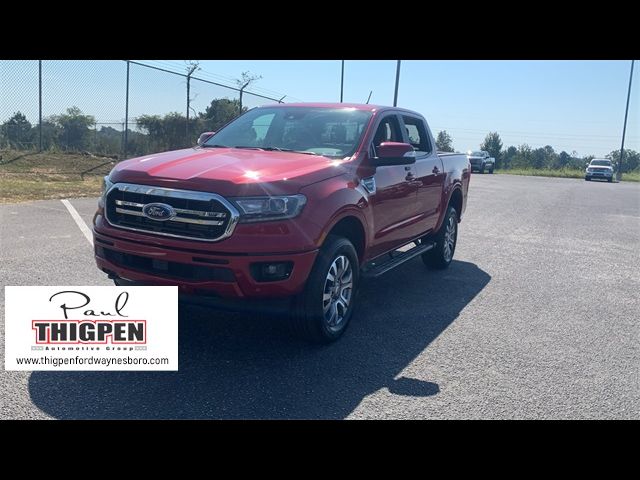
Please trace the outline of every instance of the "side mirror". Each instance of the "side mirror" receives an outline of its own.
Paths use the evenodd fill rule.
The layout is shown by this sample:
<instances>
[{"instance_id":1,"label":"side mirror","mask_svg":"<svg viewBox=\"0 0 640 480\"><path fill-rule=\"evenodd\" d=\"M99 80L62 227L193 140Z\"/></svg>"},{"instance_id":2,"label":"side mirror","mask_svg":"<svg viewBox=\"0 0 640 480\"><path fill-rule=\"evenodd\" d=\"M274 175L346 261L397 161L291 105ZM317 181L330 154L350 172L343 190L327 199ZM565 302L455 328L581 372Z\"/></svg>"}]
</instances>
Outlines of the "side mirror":
<instances>
[{"instance_id":1,"label":"side mirror","mask_svg":"<svg viewBox=\"0 0 640 480\"><path fill-rule=\"evenodd\" d=\"M414 148L410 144L397 142L382 142L376 149L377 157L372 159L375 166L407 165L415 163L416 159L416 154Z\"/></svg>"},{"instance_id":2,"label":"side mirror","mask_svg":"<svg viewBox=\"0 0 640 480\"><path fill-rule=\"evenodd\" d=\"M212 136L216 133L214 132L203 132L199 137L197 141L197 145L199 146L203 144L205 142Z\"/></svg>"}]
</instances>

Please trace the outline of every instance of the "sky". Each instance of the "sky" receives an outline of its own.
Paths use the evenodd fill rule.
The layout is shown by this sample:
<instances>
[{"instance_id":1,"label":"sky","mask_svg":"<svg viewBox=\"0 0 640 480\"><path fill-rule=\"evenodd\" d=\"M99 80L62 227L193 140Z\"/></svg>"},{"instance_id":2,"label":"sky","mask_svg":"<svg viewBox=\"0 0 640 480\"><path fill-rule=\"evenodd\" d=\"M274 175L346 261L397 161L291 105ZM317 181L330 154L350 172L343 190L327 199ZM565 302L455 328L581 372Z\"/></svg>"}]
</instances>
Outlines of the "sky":
<instances>
[{"instance_id":1,"label":"sky","mask_svg":"<svg viewBox=\"0 0 640 480\"><path fill-rule=\"evenodd\" d=\"M506 146L528 143L533 148L550 145L557 151L577 152L580 156L590 155L603 156L620 147L631 61L439 61L404 60L401 64L398 105L422 113L435 135L444 129L452 136L455 150L477 149L488 132L497 130ZM119 124L124 117L125 63L121 61L43 61L43 112L44 116L59 113L70 105L77 105L85 112L95 115L98 122ZM230 85L244 70L262 76L251 88L257 93L276 98L286 95L283 101L340 101L341 60L202 60L196 76ZM131 64L130 116L185 110L185 82L184 78ZM371 104L392 105L396 70L396 60L369 61L346 60L344 76L344 102L365 103L371 91ZM37 119L37 61L0 61L0 123L14 112L21 109L32 121ZM630 102L625 147L640 152L640 73L636 64ZM233 91L200 82L192 81L193 109L201 112L212 97L233 96ZM145 63L170 70L185 72L184 60L140 60ZM245 96L245 105L252 107L268 101L257 97Z\"/></svg>"}]
</instances>

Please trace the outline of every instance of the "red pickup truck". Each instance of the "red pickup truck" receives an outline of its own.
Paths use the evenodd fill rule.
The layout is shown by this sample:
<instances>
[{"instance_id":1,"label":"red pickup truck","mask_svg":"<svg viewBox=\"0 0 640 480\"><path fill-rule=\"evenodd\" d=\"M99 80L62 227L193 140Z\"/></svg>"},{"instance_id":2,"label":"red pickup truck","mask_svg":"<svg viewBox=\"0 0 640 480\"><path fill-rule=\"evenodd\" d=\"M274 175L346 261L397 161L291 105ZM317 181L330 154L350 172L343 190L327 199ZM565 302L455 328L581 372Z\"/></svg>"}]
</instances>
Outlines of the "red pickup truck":
<instances>
[{"instance_id":1,"label":"red pickup truck","mask_svg":"<svg viewBox=\"0 0 640 480\"><path fill-rule=\"evenodd\" d=\"M439 154L426 121L420 114L399 108L352 104L303 103L271 105L250 110L220 129L196 147L151 155L120 162L105 179L105 188L93 223L96 265L119 285L178 285L181 299L225 309L287 312L296 331L312 341L331 342L344 332L353 314L358 286L363 277L375 277L419 255L429 267L444 269L451 263L456 245L459 222L465 210L471 168L466 154Z\"/></svg>"}]
</instances>

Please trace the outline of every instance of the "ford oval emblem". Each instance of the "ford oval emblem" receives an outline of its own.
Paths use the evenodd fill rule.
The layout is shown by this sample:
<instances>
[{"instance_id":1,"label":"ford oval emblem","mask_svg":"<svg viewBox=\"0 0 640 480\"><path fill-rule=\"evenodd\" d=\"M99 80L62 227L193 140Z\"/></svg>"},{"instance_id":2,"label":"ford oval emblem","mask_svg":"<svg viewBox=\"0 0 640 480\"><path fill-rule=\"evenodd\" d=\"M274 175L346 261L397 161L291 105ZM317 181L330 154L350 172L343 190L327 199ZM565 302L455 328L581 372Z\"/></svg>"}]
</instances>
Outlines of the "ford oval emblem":
<instances>
[{"instance_id":1,"label":"ford oval emblem","mask_svg":"<svg viewBox=\"0 0 640 480\"><path fill-rule=\"evenodd\" d=\"M176 212L172 206L162 203L148 203L142 208L142 212L144 216L150 219L160 221L165 221L170 219L176 216Z\"/></svg>"}]
</instances>

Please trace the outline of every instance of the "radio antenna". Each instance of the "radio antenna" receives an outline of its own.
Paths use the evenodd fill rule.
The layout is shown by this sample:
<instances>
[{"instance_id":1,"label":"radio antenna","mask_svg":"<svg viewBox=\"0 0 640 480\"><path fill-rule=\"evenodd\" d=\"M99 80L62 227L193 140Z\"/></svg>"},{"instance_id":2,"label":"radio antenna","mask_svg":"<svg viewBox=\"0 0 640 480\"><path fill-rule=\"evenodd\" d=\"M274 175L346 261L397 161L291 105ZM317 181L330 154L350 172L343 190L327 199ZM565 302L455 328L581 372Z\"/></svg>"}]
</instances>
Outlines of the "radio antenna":
<instances>
[{"instance_id":1,"label":"radio antenna","mask_svg":"<svg viewBox=\"0 0 640 480\"><path fill-rule=\"evenodd\" d=\"M372 91L370 91L368 98L366 102L366 104L368 104L370 100L372 93Z\"/></svg>"}]
</instances>

